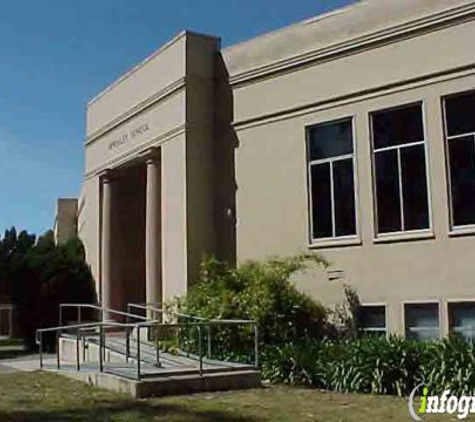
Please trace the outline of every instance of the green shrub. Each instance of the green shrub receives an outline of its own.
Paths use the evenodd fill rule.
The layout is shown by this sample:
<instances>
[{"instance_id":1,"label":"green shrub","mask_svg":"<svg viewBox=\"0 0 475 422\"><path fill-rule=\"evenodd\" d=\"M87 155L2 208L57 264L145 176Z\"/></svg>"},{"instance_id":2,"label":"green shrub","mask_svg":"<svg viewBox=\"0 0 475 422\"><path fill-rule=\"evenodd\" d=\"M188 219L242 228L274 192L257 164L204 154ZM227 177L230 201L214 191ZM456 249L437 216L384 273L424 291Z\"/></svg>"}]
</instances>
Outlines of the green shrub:
<instances>
[{"instance_id":1,"label":"green shrub","mask_svg":"<svg viewBox=\"0 0 475 422\"><path fill-rule=\"evenodd\" d=\"M278 344L305 338L321 338L326 335L327 325L327 312L324 307L296 289L290 280L292 275L304 269L311 263L326 265L324 259L314 253L285 259L273 259L260 263L252 261L244 263L236 269L213 258L206 259L202 265L199 281L191 288L186 297L179 299L177 304L182 312L210 319L216 318L225 319L249 319L258 321L259 337L262 344ZM212 327L213 355L235 359L253 349L254 338L252 328L243 326L239 327ZM196 339L187 335L182 339L184 343L196 343Z\"/></svg>"},{"instance_id":2,"label":"green shrub","mask_svg":"<svg viewBox=\"0 0 475 422\"><path fill-rule=\"evenodd\" d=\"M296 343L266 347L261 360L263 377L275 382L304 385L341 392L374 394L407 395L420 383L427 385L431 393L439 394L448 389L454 394L464 394L473 395L475 390L475 352L472 344L457 337L436 342L416 342L395 337L385 338L369 338L334 341L308 340Z\"/></svg>"},{"instance_id":3,"label":"green shrub","mask_svg":"<svg viewBox=\"0 0 475 422\"><path fill-rule=\"evenodd\" d=\"M296 289L291 282L291 276L312 262L327 265L319 255L299 255L289 259L272 259L262 263L247 262L235 269L210 257L203 263L199 282L182 298L170 306L178 306L182 312L208 319L252 319L257 321L260 332L260 363L263 377L271 381L315 387L340 392L407 396L419 383L424 383L432 393L437 394L448 388L453 394L475 395L475 352L473 344L458 337L435 342L418 342L395 337L358 337L357 316L359 308L359 299L353 290L345 286L346 301L331 311ZM208 334L212 340L212 357L237 361L249 361L252 356L254 336L250 327L213 327L210 334L203 326L202 335L202 354L206 355ZM198 354L198 340L196 327L180 330L178 342L170 342L170 348Z\"/></svg>"},{"instance_id":4,"label":"green shrub","mask_svg":"<svg viewBox=\"0 0 475 422\"><path fill-rule=\"evenodd\" d=\"M431 393L440 394L447 388L455 395L475 395L475 352L473 343L465 341L462 337L455 336L436 343L429 343L427 346L427 353L420 366L420 371Z\"/></svg>"}]
</instances>

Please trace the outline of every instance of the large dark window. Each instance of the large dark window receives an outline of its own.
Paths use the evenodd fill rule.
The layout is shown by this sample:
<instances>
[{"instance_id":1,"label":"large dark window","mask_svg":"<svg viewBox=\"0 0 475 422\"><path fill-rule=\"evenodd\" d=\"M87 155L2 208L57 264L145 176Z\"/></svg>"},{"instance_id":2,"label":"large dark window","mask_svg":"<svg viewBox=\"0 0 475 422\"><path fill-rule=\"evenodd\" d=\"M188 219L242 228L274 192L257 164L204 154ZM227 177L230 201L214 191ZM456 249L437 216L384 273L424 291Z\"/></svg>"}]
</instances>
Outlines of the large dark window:
<instances>
[{"instance_id":1,"label":"large dark window","mask_svg":"<svg viewBox=\"0 0 475 422\"><path fill-rule=\"evenodd\" d=\"M445 99L445 111L447 144L450 186L452 226L461 226L475 224L475 93L454 96Z\"/></svg>"},{"instance_id":2,"label":"large dark window","mask_svg":"<svg viewBox=\"0 0 475 422\"><path fill-rule=\"evenodd\" d=\"M311 236L312 240L356 235L354 172L353 133L351 119L346 119L314 126L308 129L307 136L311 215Z\"/></svg>"},{"instance_id":3,"label":"large dark window","mask_svg":"<svg viewBox=\"0 0 475 422\"><path fill-rule=\"evenodd\" d=\"M435 303L429 303L427 304L405 304L405 320L406 336L408 339L423 340L431 340L440 338L439 329L439 306Z\"/></svg>"},{"instance_id":4,"label":"large dark window","mask_svg":"<svg viewBox=\"0 0 475 422\"><path fill-rule=\"evenodd\" d=\"M449 326L451 334L459 335L470 341L475 341L475 302L462 302L458 303L448 303Z\"/></svg>"},{"instance_id":5,"label":"large dark window","mask_svg":"<svg viewBox=\"0 0 475 422\"><path fill-rule=\"evenodd\" d=\"M385 306L361 306L358 310L358 328L361 335L368 335L386 336L386 313Z\"/></svg>"},{"instance_id":6,"label":"large dark window","mask_svg":"<svg viewBox=\"0 0 475 422\"><path fill-rule=\"evenodd\" d=\"M377 233L387 233L429 229L429 212L423 122L421 105L412 105L407 107L372 113L372 124L377 217Z\"/></svg>"}]
</instances>

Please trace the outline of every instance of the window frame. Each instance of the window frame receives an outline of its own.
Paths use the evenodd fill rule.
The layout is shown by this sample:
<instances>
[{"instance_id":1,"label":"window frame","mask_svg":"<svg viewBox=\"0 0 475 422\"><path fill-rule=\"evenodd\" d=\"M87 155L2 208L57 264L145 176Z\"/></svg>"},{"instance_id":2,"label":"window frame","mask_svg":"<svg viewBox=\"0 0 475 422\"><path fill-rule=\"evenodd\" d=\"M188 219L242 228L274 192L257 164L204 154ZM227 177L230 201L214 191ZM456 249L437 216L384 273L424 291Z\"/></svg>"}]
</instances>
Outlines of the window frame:
<instances>
[{"instance_id":1,"label":"window frame","mask_svg":"<svg viewBox=\"0 0 475 422\"><path fill-rule=\"evenodd\" d=\"M444 337L443 329L444 331L443 320L443 314L444 308L443 304L439 301L435 300L415 300L413 301L405 301L401 304L402 306L402 323L404 336L407 340L408 327L406 321L406 306L416 306L437 305L438 319L437 317L438 326L437 324L438 332L438 336L432 339L428 339L427 341L439 340ZM432 327L422 327L422 329L428 329ZM416 339L414 341L426 341L424 340Z\"/></svg>"},{"instance_id":2,"label":"window frame","mask_svg":"<svg viewBox=\"0 0 475 422\"><path fill-rule=\"evenodd\" d=\"M441 97L442 118L444 145L446 176L448 208L449 222L449 234L454 235L475 234L475 223L463 225L455 225L454 220L453 203L450 159L449 144L450 140L472 136L475 144L475 132L465 133L467 134L455 135L449 136L447 121L446 101L451 98L469 94L475 95L475 89L469 89L471 90L466 90L448 94Z\"/></svg>"},{"instance_id":3,"label":"window frame","mask_svg":"<svg viewBox=\"0 0 475 422\"><path fill-rule=\"evenodd\" d=\"M385 328L379 328L376 327L372 328L360 328L358 320L358 333L360 334L371 333L384 333L384 337L388 338L389 334L388 317L388 311L387 313L388 308L386 303L363 303L365 304L360 304L359 308L374 308L378 307L380 308L384 308L384 312Z\"/></svg>"},{"instance_id":4,"label":"window frame","mask_svg":"<svg viewBox=\"0 0 475 422\"><path fill-rule=\"evenodd\" d=\"M358 177L356 127L356 114L351 114L345 116L328 119L305 125L305 161L307 181L307 196L308 246L309 248L360 244L359 211ZM334 191L331 187L332 230L333 236L320 238L313 238L314 229L313 214L312 181L311 169L313 165L329 163L332 169L334 161L340 161L352 158L353 170L353 182L355 229L355 234L339 236L335 235L335 220ZM327 124L333 124L350 121L351 127L353 153L323 159L315 160L310 160L310 140L309 135L311 130L316 127ZM332 170L331 170L330 180L332 187L334 183Z\"/></svg>"},{"instance_id":5,"label":"window frame","mask_svg":"<svg viewBox=\"0 0 475 422\"><path fill-rule=\"evenodd\" d=\"M427 140L426 105L424 100L415 101L396 105L390 107L373 109L368 112L368 121L370 140L371 168L371 177L373 212L373 234L375 243L403 239L424 239L433 237L432 198L430 163L428 143ZM392 150L397 150L398 164L399 198L399 207L401 215L401 226L404 227L404 219L401 166L400 153L400 149L418 145L423 145L424 149L424 158L426 178L427 201L428 213L428 227L421 229L403 230L381 233L379 231L378 202L376 180L376 156L377 152ZM407 108L412 106L419 106L421 111L422 123L422 130L424 138L422 141L395 145L389 147L375 148L375 141L373 120L373 116L380 112L387 112Z\"/></svg>"}]
</instances>

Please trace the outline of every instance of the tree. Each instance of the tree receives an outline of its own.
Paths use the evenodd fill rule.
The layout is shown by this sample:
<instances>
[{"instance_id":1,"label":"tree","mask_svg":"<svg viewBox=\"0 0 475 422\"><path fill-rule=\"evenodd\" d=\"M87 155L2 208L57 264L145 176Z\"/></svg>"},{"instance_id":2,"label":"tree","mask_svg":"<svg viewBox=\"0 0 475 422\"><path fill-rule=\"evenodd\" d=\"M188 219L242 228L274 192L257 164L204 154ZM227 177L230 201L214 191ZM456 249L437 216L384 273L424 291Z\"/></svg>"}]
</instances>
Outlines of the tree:
<instances>
[{"instance_id":1,"label":"tree","mask_svg":"<svg viewBox=\"0 0 475 422\"><path fill-rule=\"evenodd\" d=\"M23 231L17 235L17 230L13 227L5 231L5 235L0 240L0 294L8 295L18 308L19 326L22 335L30 347L34 347L34 337L36 329L45 327L58 325L58 312L59 304L65 302L75 302L94 303L96 299L93 279L89 268L85 261L84 247L79 239L73 239L63 245L55 245L53 232L49 231L36 240L36 236Z\"/></svg>"}]
</instances>

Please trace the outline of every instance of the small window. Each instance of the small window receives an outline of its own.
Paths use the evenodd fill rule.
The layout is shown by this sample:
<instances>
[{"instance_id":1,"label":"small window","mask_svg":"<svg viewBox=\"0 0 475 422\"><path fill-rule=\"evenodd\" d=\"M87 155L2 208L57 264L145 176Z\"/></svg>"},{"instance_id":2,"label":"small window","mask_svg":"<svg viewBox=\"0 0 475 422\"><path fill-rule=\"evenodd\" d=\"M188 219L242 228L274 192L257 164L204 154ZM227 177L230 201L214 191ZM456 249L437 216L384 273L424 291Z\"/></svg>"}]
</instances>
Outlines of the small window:
<instances>
[{"instance_id":1,"label":"small window","mask_svg":"<svg viewBox=\"0 0 475 422\"><path fill-rule=\"evenodd\" d=\"M406 336L408 339L419 340L431 340L440 338L439 331L439 308L438 304L434 303L432 304L405 304L405 318Z\"/></svg>"},{"instance_id":2,"label":"small window","mask_svg":"<svg viewBox=\"0 0 475 422\"><path fill-rule=\"evenodd\" d=\"M466 339L472 341L475 339L475 302L463 302L459 303L452 303L448 304L449 323L450 333L463 336Z\"/></svg>"},{"instance_id":3,"label":"small window","mask_svg":"<svg viewBox=\"0 0 475 422\"><path fill-rule=\"evenodd\" d=\"M462 226L475 224L475 93L469 93L446 98L444 102L445 110L445 118L450 186L451 208L452 227Z\"/></svg>"},{"instance_id":4,"label":"small window","mask_svg":"<svg viewBox=\"0 0 475 422\"><path fill-rule=\"evenodd\" d=\"M312 240L327 239L356 235L355 199L354 176L354 156L352 123L351 119L347 119L318 125L308 128L307 137L309 184L309 196L311 209L310 218L311 236Z\"/></svg>"},{"instance_id":5,"label":"small window","mask_svg":"<svg viewBox=\"0 0 475 422\"><path fill-rule=\"evenodd\" d=\"M385 306L360 306L358 313L358 327L360 334L365 335L369 335L386 336L386 313Z\"/></svg>"},{"instance_id":6,"label":"small window","mask_svg":"<svg viewBox=\"0 0 475 422\"><path fill-rule=\"evenodd\" d=\"M395 109L377 112L372 114L372 126L374 161L374 177L377 217L377 231L379 234L429 229L429 206L426 169L425 144L421 104Z\"/></svg>"}]
</instances>

